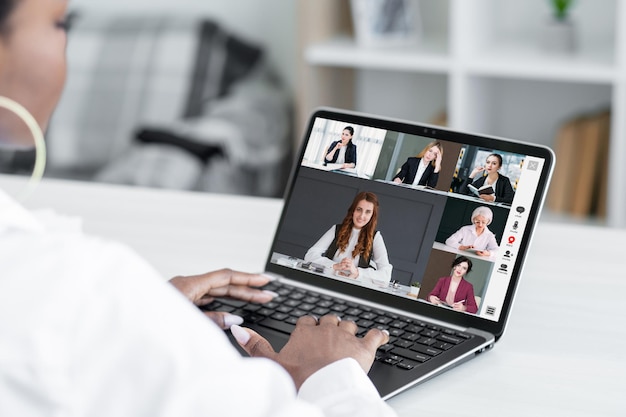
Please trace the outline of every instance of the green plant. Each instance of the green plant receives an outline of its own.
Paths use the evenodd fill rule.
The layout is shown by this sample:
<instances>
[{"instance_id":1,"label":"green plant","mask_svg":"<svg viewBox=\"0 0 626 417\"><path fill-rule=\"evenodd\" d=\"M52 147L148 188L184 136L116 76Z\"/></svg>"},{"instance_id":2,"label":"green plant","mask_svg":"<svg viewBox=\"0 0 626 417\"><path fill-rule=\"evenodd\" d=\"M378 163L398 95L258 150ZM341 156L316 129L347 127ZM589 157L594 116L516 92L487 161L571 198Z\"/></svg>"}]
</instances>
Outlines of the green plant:
<instances>
[{"instance_id":1,"label":"green plant","mask_svg":"<svg viewBox=\"0 0 626 417\"><path fill-rule=\"evenodd\" d=\"M550 0L555 13L555 19L562 21L567 18L568 12L573 3L573 0Z\"/></svg>"},{"instance_id":2,"label":"green plant","mask_svg":"<svg viewBox=\"0 0 626 417\"><path fill-rule=\"evenodd\" d=\"M410 285L413 287L421 288L419 287L421 287L421 283L419 282L414 282Z\"/></svg>"}]
</instances>

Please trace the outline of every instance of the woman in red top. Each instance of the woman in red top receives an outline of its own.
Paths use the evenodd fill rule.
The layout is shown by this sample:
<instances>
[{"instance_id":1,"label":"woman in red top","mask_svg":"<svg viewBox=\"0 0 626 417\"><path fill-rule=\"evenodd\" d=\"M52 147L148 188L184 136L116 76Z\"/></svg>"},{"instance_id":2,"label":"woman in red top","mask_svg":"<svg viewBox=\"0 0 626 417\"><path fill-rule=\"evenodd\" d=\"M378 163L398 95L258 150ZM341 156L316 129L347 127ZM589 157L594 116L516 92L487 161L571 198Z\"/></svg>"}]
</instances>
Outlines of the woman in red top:
<instances>
[{"instance_id":1,"label":"woman in red top","mask_svg":"<svg viewBox=\"0 0 626 417\"><path fill-rule=\"evenodd\" d=\"M429 295L429 301L436 305L442 305L450 307L458 311L464 311L470 313L475 313L479 310L475 300L473 285L464 279L465 275L471 271L472 263L466 256L460 256L453 261L452 266L452 272L451 276L443 277L439 279L435 287Z\"/></svg>"}]
</instances>

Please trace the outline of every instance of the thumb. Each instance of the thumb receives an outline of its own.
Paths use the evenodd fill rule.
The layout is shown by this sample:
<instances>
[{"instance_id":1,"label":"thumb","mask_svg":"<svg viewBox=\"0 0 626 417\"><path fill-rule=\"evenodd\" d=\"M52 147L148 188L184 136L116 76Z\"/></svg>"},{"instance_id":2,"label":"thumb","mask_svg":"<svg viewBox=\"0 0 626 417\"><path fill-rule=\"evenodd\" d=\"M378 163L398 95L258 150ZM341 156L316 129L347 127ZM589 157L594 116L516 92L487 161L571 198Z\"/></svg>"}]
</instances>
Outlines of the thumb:
<instances>
[{"instance_id":1,"label":"thumb","mask_svg":"<svg viewBox=\"0 0 626 417\"><path fill-rule=\"evenodd\" d=\"M230 328L233 325L239 324L243 323L244 319L240 316L224 312L210 311L205 311L204 314L209 318L216 324L221 328L225 330Z\"/></svg>"},{"instance_id":2,"label":"thumb","mask_svg":"<svg viewBox=\"0 0 626 417\"><path fill-rule=\"evenodd\" d=\"M276 360L277 355L270 343L256 332L248 328L244 328L237 325L230 326L230 329L232 334L242 348L252 357L262 357Z\"/></svg>"}]
</instances>

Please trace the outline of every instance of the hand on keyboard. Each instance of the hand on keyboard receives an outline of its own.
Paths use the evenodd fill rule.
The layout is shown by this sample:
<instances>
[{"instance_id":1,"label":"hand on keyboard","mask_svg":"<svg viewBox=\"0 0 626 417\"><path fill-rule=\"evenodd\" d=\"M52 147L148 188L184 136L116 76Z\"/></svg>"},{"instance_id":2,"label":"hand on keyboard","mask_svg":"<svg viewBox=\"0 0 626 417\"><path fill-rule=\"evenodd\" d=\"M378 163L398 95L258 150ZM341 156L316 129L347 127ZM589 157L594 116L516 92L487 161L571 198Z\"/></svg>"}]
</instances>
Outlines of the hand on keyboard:
<instances>
[{"instance_id":1,"label":"hand on keyboard","mask_svg":"<svg viewBox=\"0 0 626 417\"><path fill-rule=\"evenodd\" d=\"M227 269L223 269L194 276L176 276L169 281L193 303L200 307L210 304L217 297L229 297L231 303L239 303L243 305L249 302L260 303L267 303L279 294L273 292L256 288L268 284L271 278L264 275L244 273ZM204 311L204 313L223 329L227 329L234 324L241 324L244 319L227 311Z\"/></svg>"},{"instance_id":2,"label":"hand on keyboard","mask_svg":"<svg viewBox=\"0 0 626 417\"><path fill-rule=\"evenodd\" d=\"M365 372L368 372L374 360L377 349L389 341L389 334L386 330L373 329L369 331L361 338L356 337L358 326L353 321L341 320L335 315L330 314L322 317L318 320L309 314L299 318L289 340L280 352L275 352L269 342L253 330L236 326L231 327L232 332L238 342L247 353L254 357L264 357L274 360L283 366L292 377L298 389L307 378L318 370L329 364L341 359L350 357L356 360Z\"/></svg>"}]
</instances>

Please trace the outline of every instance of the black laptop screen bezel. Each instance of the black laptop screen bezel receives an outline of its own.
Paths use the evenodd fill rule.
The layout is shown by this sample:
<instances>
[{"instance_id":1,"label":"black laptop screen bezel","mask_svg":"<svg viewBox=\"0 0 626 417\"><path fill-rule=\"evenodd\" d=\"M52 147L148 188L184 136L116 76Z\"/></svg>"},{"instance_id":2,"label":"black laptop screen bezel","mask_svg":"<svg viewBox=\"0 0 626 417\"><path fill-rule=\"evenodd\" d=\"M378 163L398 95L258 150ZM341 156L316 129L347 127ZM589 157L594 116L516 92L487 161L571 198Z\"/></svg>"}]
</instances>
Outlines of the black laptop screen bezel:
<instances>
[{"instance_id":1,"label":"black laptop screen bezel","mask_svg":"<svg viewBox=\"0 0 626 417\"><path fill-rule=\"evenodd\" d=\"M316 275L277 264L272 262L273 249L276 245L280 231L278 227L266 263L266 271L300 282L356 297L416 314L430 317L460 326L480 329L493 334L497 339L502 335L511 309L515 291L520 279L523 265L526 259L533 232L540 214L554 164L554 153L546 146L521 142L492 136L460 132L442 127L330 108L320 108L313 112L306 128L298 156L285 191L285 205L281 214L279 225L283 223L288 208L287 203L294 189L307 143L312 132L314 120L320 118L389 130L467 145L526 155L544 159L544 163L532 205L528 210L527 225L523 232L518 251L511 274L509 284L499 318L495 321L474 315L462 313L419 302L368 288L330 279L320 279Z\"/></svg>"}]
</instances>

